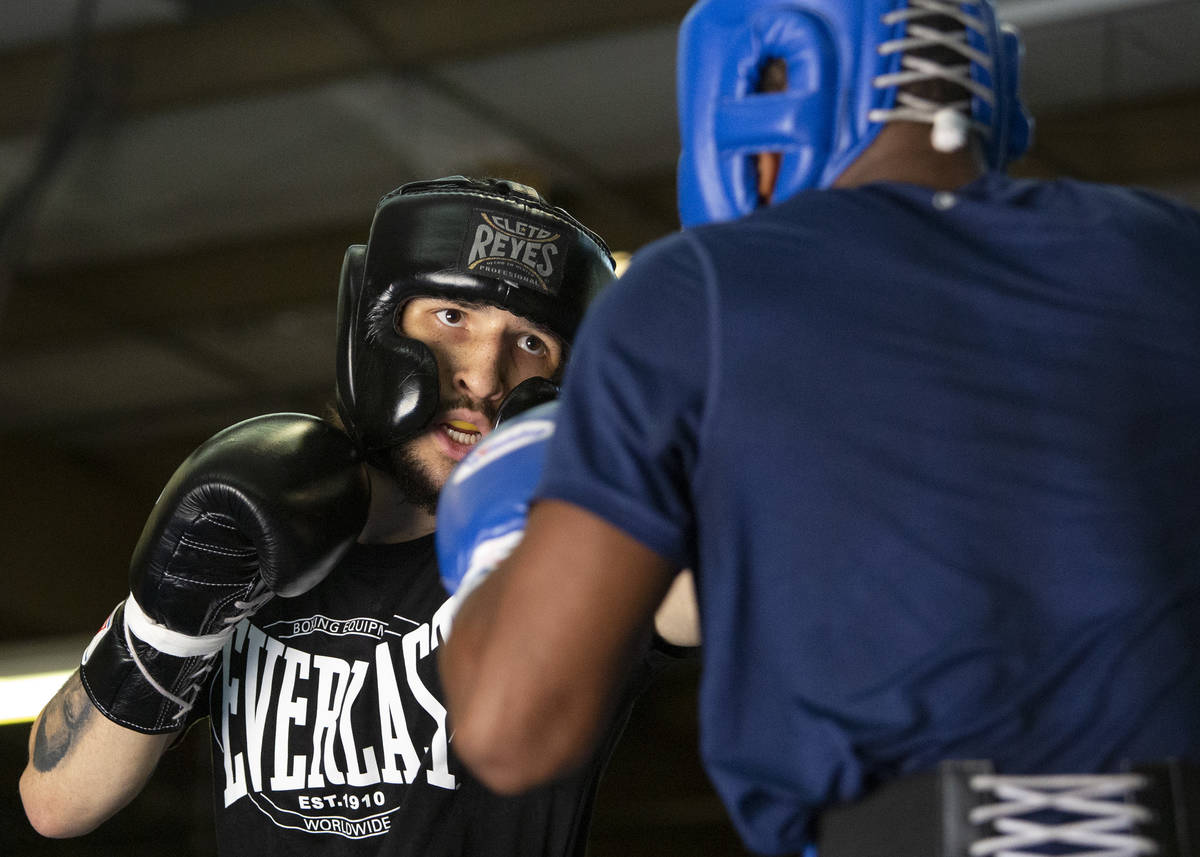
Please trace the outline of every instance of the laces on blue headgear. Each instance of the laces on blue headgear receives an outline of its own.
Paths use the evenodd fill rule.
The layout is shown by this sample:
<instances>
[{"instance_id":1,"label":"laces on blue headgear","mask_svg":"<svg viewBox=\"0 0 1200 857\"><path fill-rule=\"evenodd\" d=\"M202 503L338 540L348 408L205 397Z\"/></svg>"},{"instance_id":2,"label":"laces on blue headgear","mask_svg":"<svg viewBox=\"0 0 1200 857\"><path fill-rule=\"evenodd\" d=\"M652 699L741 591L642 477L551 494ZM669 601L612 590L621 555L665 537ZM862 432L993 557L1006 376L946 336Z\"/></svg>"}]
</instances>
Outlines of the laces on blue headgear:
<instances>
[{"instance_id":1,"label":"laces on blue headgear","mask_svg":"<svg viewBox=\"0 0 1200 857\"><path fill-rule=\"evenodd\" d=\"M989 168L1000 169L1028 149L1031 125L1018 97L1019 41L1015 31L998 24L990 0L702 0L690 10L680 30L677 75L678 105L682 146L678 172L678 203L684 226L737 218L757 208L757 179L750 156L764 151L783 155L773 200L781 201L804 189L828 187L856 159L888 121L917 121L931 124L931 143L942 152L963 147L971 130L980 134ZM904 85L939 79L961 86L970 97L954 104L934 103L899 90ZM771 59L784 60L789 71L786 91L765 93L755 91L762 67ZM941 47L961 57L961 62L942 63L913 54L929 47ZM946 33L926 23L932 16L949 16L963 27Z\"/></svg>"}]
</instances>

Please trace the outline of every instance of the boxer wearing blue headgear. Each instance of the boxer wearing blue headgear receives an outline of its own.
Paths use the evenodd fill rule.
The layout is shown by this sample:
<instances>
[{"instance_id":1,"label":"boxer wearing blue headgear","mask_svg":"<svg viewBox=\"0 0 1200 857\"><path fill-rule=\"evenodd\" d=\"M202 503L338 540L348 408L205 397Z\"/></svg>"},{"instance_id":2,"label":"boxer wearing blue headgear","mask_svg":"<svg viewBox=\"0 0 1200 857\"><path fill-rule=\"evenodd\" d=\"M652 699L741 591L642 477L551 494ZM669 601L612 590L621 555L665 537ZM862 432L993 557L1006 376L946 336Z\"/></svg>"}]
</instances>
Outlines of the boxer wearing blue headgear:
<instances>
[{"instance_id":1,"label":"boxer wearing blue headgear","mask_svg":"<svg viewBox=\"0 0 1200 857\"><path fill-rule=\"evenodd\" d=\"M703 644L699 709L703 763L746 845L760 854L800 854L816 842L821 857L979 857L1001 853L1176 853L1176 826L1193 824L1200 742L1200 398L1200 213L1149 193L1073 181L1015 181L1000 168L1026 141L1016 90L1016 46L981 3L859 0L701 0L680 31L681 217L692 226L639 252L619 282L588 310L544 452L545 472L530 500L524 537L516 546L478 500L439 534L459 550L466 594L441 658L459 754L493 787L515 791L562 773L586 754L652 608L679 568L695 569ZM760 77L780 59L787 68L783 91L760 94ZM1170 758L1170 774L1124 777L1124 767ZM514 447L502 429L488 441L495 451Z\"/></svg>"}]
</instances>

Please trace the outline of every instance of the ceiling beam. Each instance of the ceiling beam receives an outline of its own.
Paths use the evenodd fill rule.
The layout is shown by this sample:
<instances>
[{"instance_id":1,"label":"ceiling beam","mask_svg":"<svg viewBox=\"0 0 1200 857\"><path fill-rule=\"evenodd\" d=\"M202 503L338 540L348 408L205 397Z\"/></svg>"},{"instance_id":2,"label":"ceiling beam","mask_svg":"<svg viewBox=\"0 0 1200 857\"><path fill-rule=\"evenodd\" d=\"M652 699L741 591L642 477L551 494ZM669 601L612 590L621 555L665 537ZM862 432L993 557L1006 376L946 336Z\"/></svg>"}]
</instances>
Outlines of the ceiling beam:
<instances>
[{"instance_id":1,"label":"ceiling beam","mask_svg":"<svg viewBox=\"0 0 1200 857\"><path fill-rule=\"evenodd\" d=\"M371 212L365 212L361 229L332 227L322 231L198 248L163 256L130 259L101 265L17 273L0 326L0 341L6 354L61 348L64 343L77 343L129 329L194 323L207 317L240 317L271 314L283 308L319 301L334 306L342 258L348 245L366 241Z\"/></svg>"},{"instance_id":2,"label":"ceiling beam","mask_svg":"<svg viewBox=\"0 0 1200 857\"><path fill-rule=\"evenodd\" d=\"M188 107L229 99L272 93L394 67L396 63L417 66L472 58L583 38L597 34L679 21L689 6L688 0L641 0L637 3L566 2L542 0L496 3L491 0L458 0L450 16L443 4L370 0L329 1L324 3L267 4L233 14L201 16L181 23L156 24L133 30L95 35L91 49L95 73L110 109L123 116ZM49 115L63 71L65 45L55 42L0 54L0 137L32 133ZM389 57L381 57L356 28L346 24L346 14L368 21L390 47Z\"/></svg>"},{"instance_id":3,"label":"ceiling beam","mask_svg":"<svg viewBox=\"0 0 1200 857\"><path fill-rule=\"evenodd\" d=\"M1163 5L1171 0L997 0L996 6L1001 20L1023 29L1030 29L1065 21L1119 14L1134 13L1142 7Z\"/></svg>"}]
</instances>

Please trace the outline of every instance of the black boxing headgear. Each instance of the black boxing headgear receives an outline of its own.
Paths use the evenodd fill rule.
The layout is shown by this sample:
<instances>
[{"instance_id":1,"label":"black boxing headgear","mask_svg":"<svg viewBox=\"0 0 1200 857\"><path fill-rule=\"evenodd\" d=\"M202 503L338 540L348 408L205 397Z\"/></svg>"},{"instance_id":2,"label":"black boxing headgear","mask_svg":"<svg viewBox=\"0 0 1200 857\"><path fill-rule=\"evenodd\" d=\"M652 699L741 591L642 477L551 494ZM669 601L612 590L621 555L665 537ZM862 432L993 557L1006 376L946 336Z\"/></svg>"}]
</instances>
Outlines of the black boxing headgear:
<instances>
[{"instance_id":1,"label":"black boxing headgear","mask_svg":"<svg viewBox=\"0 0 1200 857\"><path fill-rule=\"evenodd\" d=\"M346 428L368 460L379 461L387 450L418 434L436 414L440 395L438 368L430 348L399 331L399 311L413 297L435 297L492 304L543 326L570 345L590 298L615 277L613 261L605 242L562 209L549 205L535 189L512 181L453 177L409 183L383 197L377 206L367 245L352 245L346 252L341 275L338 310L337 407Z\"/></svg>"}]
</instances>

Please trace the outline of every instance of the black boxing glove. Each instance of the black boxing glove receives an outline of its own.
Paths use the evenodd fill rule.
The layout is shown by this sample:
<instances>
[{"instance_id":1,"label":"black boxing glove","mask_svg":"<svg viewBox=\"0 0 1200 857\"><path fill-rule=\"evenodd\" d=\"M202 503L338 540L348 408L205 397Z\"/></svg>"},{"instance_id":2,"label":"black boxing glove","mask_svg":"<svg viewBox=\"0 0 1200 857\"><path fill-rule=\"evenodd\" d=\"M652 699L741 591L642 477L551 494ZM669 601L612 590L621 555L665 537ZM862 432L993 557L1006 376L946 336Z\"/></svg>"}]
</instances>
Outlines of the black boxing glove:
<instances>
[{"instance_id":1,"label":"black boxing glove","mask_svg":"<svg viewBox=\"0 0 1200 857\"><path fill-rule=\"evenodd\" d=\"M503 423L534 407L557 399L559 387L547 378L534 376L526 379L510 390L499 405L493 426L493 431L499 429Z\"/></svg>"},{"instance_id":2,"label":"black boxing glove","mask_svg":"<svg viewBox=\"0 0 1200 857\"><path fill-rule=\"evenodd\" d=\"M348 436L315 417L298 414L272 414L243 421L212 436L183 462L162 492L134 549L130 572L130 595L116 608L84 653L79 675L92 702L110 720L145 734L164 733L181 728L234 625L271 597L299 595L323 580L354 542L366 520L369 501L369 479Z\"/></svg>"}]
</instances>

